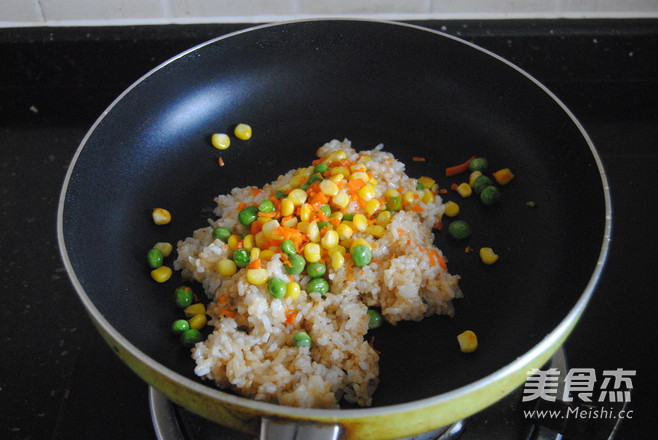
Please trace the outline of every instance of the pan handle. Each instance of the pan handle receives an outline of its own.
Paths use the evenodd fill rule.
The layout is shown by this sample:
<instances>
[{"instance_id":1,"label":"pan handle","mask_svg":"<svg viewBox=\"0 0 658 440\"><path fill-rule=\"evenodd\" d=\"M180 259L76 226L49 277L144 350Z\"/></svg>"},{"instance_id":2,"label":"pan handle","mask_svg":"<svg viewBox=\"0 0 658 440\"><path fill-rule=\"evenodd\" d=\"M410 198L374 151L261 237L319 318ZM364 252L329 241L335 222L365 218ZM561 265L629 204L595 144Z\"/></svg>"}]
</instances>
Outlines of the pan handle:
<instances>
[{"instance_id":1,"label":"pan handle","mask_svg":"<svg viewBox=\"0 0 658 440\"><path fill-rule=\"evenodd\" d=\"M343 430L341 426L337 424L321 423L313 423L287 420L264 417L261 422L260 435L260 440L340 440Z\"/></svg>"}]
</instances>

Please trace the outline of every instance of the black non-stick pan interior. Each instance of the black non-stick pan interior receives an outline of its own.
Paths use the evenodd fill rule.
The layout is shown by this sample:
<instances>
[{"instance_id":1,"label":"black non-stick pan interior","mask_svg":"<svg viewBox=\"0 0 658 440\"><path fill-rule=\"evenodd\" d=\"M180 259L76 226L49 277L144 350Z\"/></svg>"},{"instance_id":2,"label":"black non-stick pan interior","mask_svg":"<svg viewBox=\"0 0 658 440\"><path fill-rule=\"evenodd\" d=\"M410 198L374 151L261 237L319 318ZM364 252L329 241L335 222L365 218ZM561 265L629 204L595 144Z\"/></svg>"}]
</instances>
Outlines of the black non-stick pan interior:
<instances>
[{"instance_id":1,"label":"black non-stick pan interior","mask_svg":"<svg viewBox=\"0 0 658 440\"><path fill-rule=\"evenodd\" d=\"M180 280L177 275L163 285L151 280L144 255L155 242L181 240L206 223L214 197L238 186L263 185L290 169L311 164L315 150L330 139L350 139L356 149L370 149L381 143L407 165L409 176L431 175L445 188L468 177L445 178L444 169L474 155L486 157L494 169L510 167L516 175L497 205L488 207L473 198L463 200L451 190L444 198L457 201L475 233L465 241L454 241L445 230L436 231L436 242L447 256L449 270L462 276L463 299L455 301L456 317L435 317L418 322L387 325L373 332L377 349L381 351L381 382L373 400L376 407L428 397L468 384L499 370L535 346L560 323L583 293L598 261L604 235L606 209L600 171L589 143L578 125L551 95L519 70L486 52L449 37L410 26L385 23L342 20L290 23L244 32L198 47L150 73L119 98L91 131L75 161L65 198L63 229L66 251L84 291L108 323L154 361L185 377L193 378L194 361L169 332L170 323L181 316L171 297ZM208 141L213 132L227 132L239 121L251 124L254 136L219 153ZM461 354L455 336L468 328L476 332L481 345L474 354ZM155 226L149 218L153 207L169 208L174 219L169 226ZM491 246L501 257L493 267L482 264L476 250ZM217 165L220 154L225 166Z\"/></svg>"}]
</instances>

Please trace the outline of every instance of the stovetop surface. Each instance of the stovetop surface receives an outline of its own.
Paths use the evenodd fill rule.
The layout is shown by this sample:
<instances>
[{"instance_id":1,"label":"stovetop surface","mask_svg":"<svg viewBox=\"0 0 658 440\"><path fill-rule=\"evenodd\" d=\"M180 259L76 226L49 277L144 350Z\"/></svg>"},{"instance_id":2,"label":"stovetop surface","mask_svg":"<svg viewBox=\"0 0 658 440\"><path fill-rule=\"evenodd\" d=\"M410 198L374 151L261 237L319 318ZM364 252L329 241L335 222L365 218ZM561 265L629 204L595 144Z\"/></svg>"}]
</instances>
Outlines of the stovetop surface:
<instances>
[{"instance_id":1,"label":"stovetop surface","mask_svg":"<svg viewBox=\"0 0 658 440\"><path fill-rule=\"evenodd\" d=\"M108 28L40 28L0 29L0 135L2 211L0 260L3 294L0 298L2 345L0 371L0 438L73 440L77 439L156 438L149 413L148 387L120 362L94 329L67 278L58 252L55 227L59 193L68 164L85 133L110 102L135 80L167 58L199 43L247 25L179 25ZM601 154L610 184L613 204L613 237L608 261L593 300L564 348L571 367L636 370L632 400L633 418L625 421L615 438L627 440L652 438L653 395L658 389L654 366L658 331L654 323L658 308L656 258L656 207L655 169L658 162L658 20L513 20L507 21L435 21L418 23L476 42L527 70L561 98L583 124ZM492 429L483 438L518 439L512 430L497 432Z\"/></svg>"}]
</instances>

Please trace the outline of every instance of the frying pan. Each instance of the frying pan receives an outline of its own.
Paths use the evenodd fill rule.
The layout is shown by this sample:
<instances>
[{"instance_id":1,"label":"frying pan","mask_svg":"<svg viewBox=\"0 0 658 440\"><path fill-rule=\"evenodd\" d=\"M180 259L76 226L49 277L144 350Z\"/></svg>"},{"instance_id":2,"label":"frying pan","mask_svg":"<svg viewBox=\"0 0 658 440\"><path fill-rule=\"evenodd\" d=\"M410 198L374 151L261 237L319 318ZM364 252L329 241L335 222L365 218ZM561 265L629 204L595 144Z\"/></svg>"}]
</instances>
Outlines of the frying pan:
<instances>
[{"instance_id":1,"label":"frying pan","mask_svg":"<svg viewBox=\"0 0 658 440\"><path fill-rule=\"evenodd\" d=\"M540 368L569 335L591 296L605 261L611 229L611 208L605 174L596 150L580 123L555 95L522 70L490 52L446 34L411 25L388 22L331 19L265 25L224 36L192 48L151 71L118 97L93 125L76 152L62 190L58 216L58 234L62 256L72 283L95 325L112 349L135 373L174 402L209 419L254 434L269 438L287 429L309 428L316 438L382 439L403 437L446 426L492 404L523 383L530 368ZM333 138L351 140L356 149L371 149L380 143L406 165L409 176L432 175L444 188L466 177L444 178L444 169L474 155L488 158L493 168L510 167L517 175L493 207L449 193L444 198L458 201L474 232L466 241L453 240L443 231L436 232L436 243L446 254L450 272L460 274L464 298L455 301L456 315L383 326L372 333L380 353L380 383L370 409L344 406L339 410L301 409L254 401L218 389L193 375L194 362L169 331L170 323L181 316L171 297L179 278L159 285L150 279L144 255L158 241L176 242L206 224L213 197L241 186L265 184L290 169L309 165L317 148ZM227 132L239 121L251 124L254 136L221 152L212 148L208 139L213 132ZM468 328L478 333L480 347L472 354L461 353L454 337ZM167 226L155 226L148 216L153 207L169 208L174 220ZM477 248L490 246L502 257L494 266L484 266L477 256ZM99 380L110 380L99 370Z\"/></svg>"}]
</instances>

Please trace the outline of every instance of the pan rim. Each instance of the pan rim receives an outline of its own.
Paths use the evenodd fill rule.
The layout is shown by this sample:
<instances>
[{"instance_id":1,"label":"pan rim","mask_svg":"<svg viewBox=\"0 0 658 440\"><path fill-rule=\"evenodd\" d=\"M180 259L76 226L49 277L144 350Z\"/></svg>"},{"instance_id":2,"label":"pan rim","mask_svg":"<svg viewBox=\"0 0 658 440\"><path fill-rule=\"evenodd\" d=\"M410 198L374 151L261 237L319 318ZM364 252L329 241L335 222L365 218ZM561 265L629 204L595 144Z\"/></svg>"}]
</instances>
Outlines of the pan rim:
<instances>
[{"instance_id":1,"label":"pan rim","mask_svg":"<svg viewBox=\"0 0 658 440\"><path fill-rule=\"evenodd\" d=\"M607 258L612 232L612 205L607 177L600 157L592 141L582 124L561 100L538 80L521 68L491 51L455 36L415 24L386 20L342 17L336 18L323 18L303 19L261 24L220 36L194 46L163 62L142 76L121 93L100 115L88 131L75 152L67 171L60 194L57 213L57 236L61 257L72 284L89 315L117 343L140 362L191 391L217 401L248 408L268 414L275 414L297 418L324 418L336 416L351 418L375 417L413 410L422 407L442 404L483 389L518 372L527 365L557 345L567 336L584 311L598 283ZM272 403L258 401L231 394L181 375L156 361L132 344L110 324L92 302L76 275L68 254L64 232L64 211L69 184L79 157L88 141L100 123L125 96L141 83L156 72L179 59L201 48L238 35L263 29L318 21L348 21L408 27L456 41L488 55L519 72L555 101L577 127L589 148L600 174L605 210L605 219L602 244L596 264L587 284L574 306L556 327L536 345L521 356L494 372L467 385L433 396L402 403L374 407L353 409L322 409L289 407Z\"/></svg>"}]
</instances>

